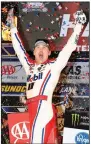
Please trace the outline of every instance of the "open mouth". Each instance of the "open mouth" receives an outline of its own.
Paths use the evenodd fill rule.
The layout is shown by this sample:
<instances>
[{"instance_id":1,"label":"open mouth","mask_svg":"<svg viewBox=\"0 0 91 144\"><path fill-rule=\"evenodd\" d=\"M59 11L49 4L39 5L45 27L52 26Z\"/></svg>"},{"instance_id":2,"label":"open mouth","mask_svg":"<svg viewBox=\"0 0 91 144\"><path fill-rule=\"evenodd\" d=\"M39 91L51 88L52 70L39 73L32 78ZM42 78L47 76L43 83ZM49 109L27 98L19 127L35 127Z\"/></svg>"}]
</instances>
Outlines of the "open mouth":
<instances>
[{"instance_id":1,"label":"open mouth","mask_svg":"<svg viewBox=\"0 0 91 144\"><path fill-rule=\"evenodd\" d=\"M40 60L41 59L43 59L43 54L41 52L39 55Z\"/></svg>"}]
</instances>

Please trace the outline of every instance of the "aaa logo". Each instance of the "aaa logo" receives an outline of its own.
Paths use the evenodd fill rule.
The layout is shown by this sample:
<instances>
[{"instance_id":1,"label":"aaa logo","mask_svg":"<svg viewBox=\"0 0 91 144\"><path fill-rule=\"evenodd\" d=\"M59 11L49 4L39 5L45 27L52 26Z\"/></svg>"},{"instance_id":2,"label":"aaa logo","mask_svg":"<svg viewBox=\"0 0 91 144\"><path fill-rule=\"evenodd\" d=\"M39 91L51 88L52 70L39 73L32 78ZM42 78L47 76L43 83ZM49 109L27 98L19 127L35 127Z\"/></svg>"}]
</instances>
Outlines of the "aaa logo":
<instances>
[{"instance_id":1,"label":"aaa logo","mask_svg":"<svg viewBox=\"0 0 91 144\"><path fill-rule=\"evenodd\" d=\"M14 125L11 130L12 135L17 139L13 142L15 143L19 140L28 140L29 138L29 133L28 128L29 122L27 121L23 121L25 122L20 122Z\"/></svg>"}]
</instances>

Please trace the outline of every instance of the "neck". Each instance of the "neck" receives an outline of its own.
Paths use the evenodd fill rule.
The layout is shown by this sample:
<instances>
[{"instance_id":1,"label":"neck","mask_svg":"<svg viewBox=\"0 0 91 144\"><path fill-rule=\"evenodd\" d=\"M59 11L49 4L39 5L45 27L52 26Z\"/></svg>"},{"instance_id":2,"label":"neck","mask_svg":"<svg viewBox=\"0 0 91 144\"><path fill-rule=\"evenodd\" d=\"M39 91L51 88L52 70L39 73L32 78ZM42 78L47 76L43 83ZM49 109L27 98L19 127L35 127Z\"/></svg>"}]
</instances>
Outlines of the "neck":
<instances>
[{"instance_id":1,"label":"neck","mask_svg":"<svg viewBox=\"0 0 91 144\"><path fill-rule=\"evenodd\" d=\"M46 61L42 62L37 61L35 60L36 65L43 64L49 63L48 62L48 58Z\"/></svg>"}]
</instances>

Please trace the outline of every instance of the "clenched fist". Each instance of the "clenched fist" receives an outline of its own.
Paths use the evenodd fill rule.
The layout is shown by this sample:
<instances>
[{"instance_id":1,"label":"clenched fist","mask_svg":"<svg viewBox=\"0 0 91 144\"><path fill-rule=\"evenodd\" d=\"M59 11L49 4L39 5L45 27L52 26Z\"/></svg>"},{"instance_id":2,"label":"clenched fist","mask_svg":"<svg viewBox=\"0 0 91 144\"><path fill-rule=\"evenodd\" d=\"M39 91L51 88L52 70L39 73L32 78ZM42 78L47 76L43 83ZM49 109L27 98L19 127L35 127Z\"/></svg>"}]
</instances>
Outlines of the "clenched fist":
<instances>
[{"instance_id":1,"label":"clenched fist","mask_svg":"<svg viewBox=\"0 0 91 144\"><path fill-rule=\"evenodd\" d=\"M13 8L9 10L6 21L7 21L7 25L11 27L11 28L15 27L15 23L14 14L14 9Z\"/></svg>"}]
</instances>

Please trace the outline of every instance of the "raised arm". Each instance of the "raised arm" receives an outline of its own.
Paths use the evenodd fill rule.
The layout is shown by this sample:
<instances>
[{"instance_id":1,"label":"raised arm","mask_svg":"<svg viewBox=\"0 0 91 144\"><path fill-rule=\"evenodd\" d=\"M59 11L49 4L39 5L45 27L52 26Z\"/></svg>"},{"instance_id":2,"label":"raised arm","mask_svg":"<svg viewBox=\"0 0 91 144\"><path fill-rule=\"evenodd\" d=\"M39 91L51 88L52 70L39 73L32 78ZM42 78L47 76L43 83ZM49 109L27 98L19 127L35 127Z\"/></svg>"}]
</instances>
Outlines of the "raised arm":
<instances>
[{"instance_id":1,"label":"raised arm","mask_svg":"<svg viewBox=\"0 0 91 144\"><path fill-rule=\"evenodd\" d=\"M31 63L28 57L28 55L25 49L24 48L23 44L21 40L18 32L16 26L15 28L14 20L13 9L11 9L8 14L7 18L7 22L9 23L11 30L11 35L13 47L18 57L26 72L27 75L29 72L29 68Z\"/></svg>"},{"instance_id":2,"label":"raised arm","mask_svg":"<svg viewBox=\"0 0 91 144\"><path fill-rule=\"evenodd\" d=\"M76 23L73 34L72 34L67 43L64 47L63 49L59 54L55 62L53 67L55 67L56 73L58 71L59 72L63 71L62 70L66 65L68 61L68 60L70 57L72 53L76 48L80 33L83 27L83 25L86 21L86 17L84 13L82 11L77 13L76 14L75 19L76 17Z\"/></svg>"}]
</instances>

